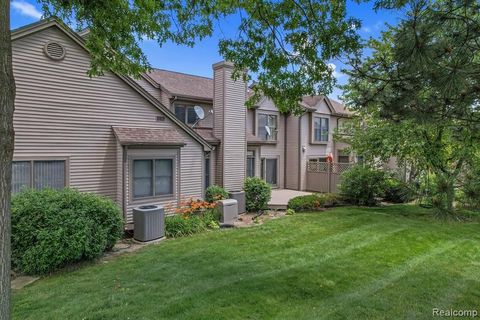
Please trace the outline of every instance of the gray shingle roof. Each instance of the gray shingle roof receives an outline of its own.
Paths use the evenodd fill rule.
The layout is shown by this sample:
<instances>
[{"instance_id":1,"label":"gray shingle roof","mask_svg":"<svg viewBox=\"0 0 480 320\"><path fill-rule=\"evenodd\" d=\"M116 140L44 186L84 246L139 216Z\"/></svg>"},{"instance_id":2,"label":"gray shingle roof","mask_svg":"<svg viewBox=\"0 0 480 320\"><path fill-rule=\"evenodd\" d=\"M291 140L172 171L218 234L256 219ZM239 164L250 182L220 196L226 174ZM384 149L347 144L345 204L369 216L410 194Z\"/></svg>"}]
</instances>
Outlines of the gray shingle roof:
<instances>
[{"instance_id":1,"label":"gray shingle roof","mask_svg":"<svg viewBox=\"0 0 480 320\"><path fill-rule=\"evenodd\" d=\"M336 114L345 115L345 116L349 116L353 114L351 111L347 110L343 104L337 101L330 98L326 98L325 96L320 95L317 95L313 96L307 96L303 97L302 102L308 106L313 108L314 107L318 104L318 102L324 99L328 99Z\"/></svg>"},{"instance_id":2,"label":"gray shingle roof","mask_svg":"<svg viewBox=\"0 0 480 320\"><path fill-rule=\"evenodd\" d=\"M213 99L213 79L205 77L158 69L152 69L147 75L153 80L173 95L201 98L204 99Z\"/></svg>"},{"instance_id":3,"label":"gray shingle roof","mask_svg":"<svg viewBox=\"0 0 480 320\"><path fill-rule=\"evenodd\" d=\"M116 127L112 127L113 131L119 142L123 145L161 145L182 146L186 144L182 136L177 130L173 129L142 128L124 127Z\"/></svg>"}]
</instances>

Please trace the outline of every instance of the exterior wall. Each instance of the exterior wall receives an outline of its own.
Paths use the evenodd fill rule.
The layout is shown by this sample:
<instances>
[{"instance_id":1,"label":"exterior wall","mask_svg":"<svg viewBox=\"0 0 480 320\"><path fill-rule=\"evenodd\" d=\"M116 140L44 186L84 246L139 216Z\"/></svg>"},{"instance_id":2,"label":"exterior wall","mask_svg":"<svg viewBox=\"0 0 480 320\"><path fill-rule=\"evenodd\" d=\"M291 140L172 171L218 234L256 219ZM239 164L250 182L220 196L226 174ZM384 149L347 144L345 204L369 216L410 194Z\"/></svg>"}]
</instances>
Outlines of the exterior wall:
<instances>
[{"instance_id":1,"label":"exterior wall","mask_svg":"<svg viewBox=\"0 0 480 320\"><path fill-rule=\"evenodd\" d=\"M218 171L221 184L229 191L241 190L246 173L246 110L245 106L246 96L246 84L242 80L234 81L231 77L233 70L233 64L223 62L213 65L214 73L214 110L215 120L214 133L221 141L218 151L217 173Z\"/></svg>"},{"instance_id":2,"label":"exterior wall","mask_svg":"<svg viewBox=\"0 0 480 320\"><path fill-rule=\"evenodd\" d=\"M285 125L285 117L277 111L278 110L271 100L264 99L259 106L255 111L255 132L258 125L258 114L272 114L277 116L277 138L276 143L261 144L260 148L259 157L262 158L274 158L278 159L277 166L278 166L277 175L278 182L276 188L284 188L285 186Z\"/></svg>"},{"instance_id":3,"label":"exterior wall","mask_svg":"<svg viewBox=\"0 0 480 320\"><path fill-rule=\"evenodd\" d=\"M171 104L169 95L165 91L161 90L160 95L160 103L161 101L163 105L170 109L171 109Z\"/></svg>"},{"instance_id":4,"label":"exterior wall","mask_svg":"<svg viewBox=\"0 0 480 320\"><path fill-rule=\"evenodd\" d=\"M68 158L67 174L70 186L85 192L93 192L110 198L120 203L124 197L121 193L120 179L122 168L118 161L124 156L110 127L115 126L166 128L178 127L166 117L164 121L158 122L156 117L162 113L113 73L107 72L102 77L90 78L85 74L90 66L89 54L56 27L52 27L13 41L13 62L17 88L17 93L15 105L14 125L16 133L14 159ZM179 130L187 144L181 151L182 164L180 175L181 194L196 197L202 197L203 189L203 174L199 174L202 167L203 149L201 145L184 131ZM43 54L43 45L51 39L60 43L67 49L66 57L60 61L51 60Z\"/></svg>"},{"instance_id":5,"label":"exterior wall","mask_svg":"<svg viewBox=\"0 0 480 320\"><path fill-rule=\"evenodd\" d=\"M255 113L256 111L248 108L247 113L246 127L247 133L254 135L255 135Z\"/></svg>"},{"instance_id":6,"label":"exterior wall","mask_svg":"<svg viewBox=\"0 0 480 320\"><path fill-rule=\"evenodd\" d=\"M155 87L149 82L143 78L141 76L139 79L135 79L136 82L144 89L150 94L158 100L161 101L161 93L159 89Z\"/></svg>"},{"instance_id":7,"label":"exterior wall","mask_svg":"<svg viewBox=\"0 0 480 320\"><path fill-rule=\"evenodd\" d=\"M334 141L334 132L339 124L347 120L332 115L330 110L326 103L322 100L316 106L317 111L305 113L300 120L301 142L301 146L306 150L301 152L300 163L300 190L307 190L306 167L309 159L311 158L327 156L331 152L336 163L337 161L339 151L348 147L348 144ZM313 118L316 116L324 117L329 119L329 138L327 142L313 142Z\"/></svg>"},{"instance_id":8,"label":"exterior wall","mask_svg":"<svg viewBox=\"0 0 480 320\"><path fill-rule=\"evenodd\" d=\"M286 168L288 168L285 172L285 188L290 189L298 189L299 187L300 161L299 161L301 149L299 131L300 118L295 116L288 116L287 118L286 129L287 133L285 142L286 146L285 159L285 164Z\"/></svg>"}]
</instances>

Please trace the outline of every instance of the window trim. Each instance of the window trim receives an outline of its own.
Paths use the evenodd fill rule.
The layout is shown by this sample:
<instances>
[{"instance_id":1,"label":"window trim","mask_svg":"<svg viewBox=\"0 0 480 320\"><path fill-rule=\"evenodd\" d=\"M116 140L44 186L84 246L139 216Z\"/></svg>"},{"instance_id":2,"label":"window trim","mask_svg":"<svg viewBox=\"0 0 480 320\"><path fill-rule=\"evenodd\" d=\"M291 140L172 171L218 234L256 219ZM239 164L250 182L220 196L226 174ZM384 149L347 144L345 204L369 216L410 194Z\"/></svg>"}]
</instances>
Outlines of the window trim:
<instances>
[{"instance_id":1,"label":"window trim","mask_svg":"<svg viewBox=\"0 0 480 320\"><path fill-rule=\"evenodd\" d=\"M29 188L33 188L34 184L34 162L43 161L64 161L65 167L64 188L70 187L70 158L67 156L39 156L35 157L21 156L15 156L12 161L12 167L14 162L30 162L30 184Z\"/></svg>"},{"instance_id":2,"label":"window trim","mask_svg":"<svg viewBox=\"0 0 480 320\"><path fill-rule=\"evenodd\" d=\"M279 130L280 118L280 114L277 112L265 110L256 110L255 119L255 136L259 138L263 143L276 143L278 142ZM259 117L262 115L271 116L275 116L276 118L275 139L263 139L263 138L259 136L258 127L259 129Z\"/></svg>"},{"instance_id":3,"label":"window trim","mask_svg":"<svg viewBox=\"0 0 480 320\"><path fill-rule=\"evenodd\" d=\"M177 161L177 156L171 155L162 155L158 156L148 155L137 155L133 156L130 156L128 161L129 165L128 172L129 189L128 194L131 205L137 203L147 200L160 200L158 201L174 200L176 199L177 191L177 180L178 176ZM134 162L136 160L150 160L154 162L156 160L161 160L166 159L172 160L172 194L159 195L155 195L154 176L155 178L155 165L153 164L152 180L153 184L153 196L137 197L134 196L134 178L133 174Z\"/></svg>"},{"instance_id":4,"label":"window trim","mask_svg":"<svg viewBox=\"0 0 480 320\"><path fill-rule=\"evenodd\" d=\"M315 144L324 145L330 143L331 139L330 140L331 126L331 118L330 116L326 114L316 113L312 113L311 122L311 128L310 133L311 137L310 142L311 144ZM315 120L316 118L323 119L327 119L328 121L328 132L327 139L326 141L322 140L316 140L315 137Z\"/></svg>"}]
</instances>

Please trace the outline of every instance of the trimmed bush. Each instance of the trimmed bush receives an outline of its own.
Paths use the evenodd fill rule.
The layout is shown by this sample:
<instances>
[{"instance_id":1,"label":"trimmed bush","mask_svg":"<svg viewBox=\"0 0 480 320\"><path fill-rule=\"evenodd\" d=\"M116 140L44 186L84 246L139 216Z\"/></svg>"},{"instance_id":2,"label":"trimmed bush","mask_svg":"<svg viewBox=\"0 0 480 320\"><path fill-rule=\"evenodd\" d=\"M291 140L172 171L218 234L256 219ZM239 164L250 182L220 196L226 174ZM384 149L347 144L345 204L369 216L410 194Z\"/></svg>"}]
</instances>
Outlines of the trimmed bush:
<instances>
[{"instance_id":1,"label":"trimmed bush","mask_svg":"<svg viewBox=\"0 0 480 320\"><path fill-rule=\"evenodd\" d=\"M113 247L116 241L122 236L123 226L120 210L113 201L94 194L84 193L69 188L58 191L49 189L39 190L27 190L14 196L12 200L12 264L15 270L28 274L41 274L51 272L61 267L75 262L94 259Z\"/></svg>"},{"instance_id":2,"label":"trimmed bush","mask_svg":"<svg viewBox=\"0 0 480 320\"><path fill-rule=\"evenodd\" d=\"M325 198L320 195L316 194L311 194L313 195L308 195L295 197L289 200L286 208L291 209L297 212L308 211L315 211L319 210L324 207L325 203Z\"/></svg>"},{"instance_id":3,"label":"trimmed bush","mask_svg":"<svg viewBox=\"0 0 480 320\"><path fill-rule=\"evenodd\" d=\"M384 199L386 201L394 203L405 203L410 201L414 199L414 195L415 193L412 187L411 187L406 183L395 178L389 178L385 180Z\"/></svg>"},{"instance_id":4,"label":"trimmed bush","mask_svg":"<svg viewBox=\"0 0 480 320\"><path fill-rule=\"evenodd\" d=\"M211 185L206 189L205 196L205 201L206 201L211 203L216 201L221 200L227 199L229 195L227 191L223 188L217 185Z\"/></svg>"},{"instance_id":5,"label":"trimmed bush","mask_svg":"<svg viewBox=\"0 0 480 320\"><path fill-rule=\"evenodd\" d=\"M244 188L246 200L246 210L249 212L256 212L267 209L267 205L271 198L271 186L263 180L257 177L250 177L245 180L244 184Z\"/></svg>"},{"instance_id":6,"label":"trimmed bush","mask_svg":"<svg viewBox=\"0 0 480 320\"><path fill-rule=\"evenodd\" d=\"M383 195L385 184L385 172L365 166L355 166L343 173L340 188L342 198L348 203L356 205L373 206L377 204L377 199Z\"/></svg>"}]
</instances>

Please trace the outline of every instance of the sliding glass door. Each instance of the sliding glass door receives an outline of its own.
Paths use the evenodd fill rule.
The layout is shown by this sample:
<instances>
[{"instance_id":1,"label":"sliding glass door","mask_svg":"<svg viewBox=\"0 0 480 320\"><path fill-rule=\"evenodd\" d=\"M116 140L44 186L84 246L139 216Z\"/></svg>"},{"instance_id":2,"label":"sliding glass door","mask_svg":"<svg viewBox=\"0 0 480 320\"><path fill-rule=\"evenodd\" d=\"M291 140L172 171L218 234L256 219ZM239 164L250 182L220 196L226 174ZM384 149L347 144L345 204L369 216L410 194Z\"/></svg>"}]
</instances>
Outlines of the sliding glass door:
<instances>
[{"instance_id":1,"label":"sliding glass door","mask_svg":"<svg viewBox=\"0 0 480 320\"><path fill-rule=\"evenodd\" d=\"M262 158L261 166L262 172L262 177L265 181L273 186L277 186L278 182L278 159L276 158Z\"/></svg>"}]
</instances>

